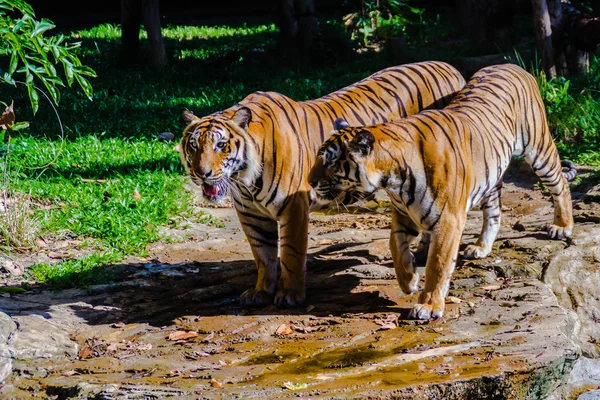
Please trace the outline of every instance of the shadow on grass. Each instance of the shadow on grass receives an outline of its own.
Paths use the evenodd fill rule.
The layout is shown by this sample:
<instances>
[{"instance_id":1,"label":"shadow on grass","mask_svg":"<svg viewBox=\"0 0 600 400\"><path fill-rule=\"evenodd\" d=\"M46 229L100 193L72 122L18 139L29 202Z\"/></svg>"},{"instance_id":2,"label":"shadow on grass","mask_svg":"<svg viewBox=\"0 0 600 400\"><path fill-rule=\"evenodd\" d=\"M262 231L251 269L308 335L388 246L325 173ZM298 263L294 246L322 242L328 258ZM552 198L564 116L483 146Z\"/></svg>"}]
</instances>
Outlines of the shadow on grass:
<instances>
[{"instance_id":1,"label":"shadow on grass","mask_svg":"<svg viewBox=\"0 0 600 400\"><path fill-rule=\"evenodd\" d=\"M71 165L66 166L58 165L52 165L44 170L44 174L31 174L37 179L41 181L48 180L52 180L58 177L63 177L70 180L84 179L97 180L116 178L120 176L130 176L150 172L161 171L165 173L184 175L185 172L179 160L179 156L175 153L176 159L172 156L166 155L156 159L148 160L142 162L128 161L120 163L112 163L103 161L90 163L83 167Z\"/></svg>"},{"instance_id":2,"label":"shadow on grass","mask_svg":"<svg viewBox=\"0 0 600 400\"><path fill-rule=\"evenodd\" d=\"M100 271L105 275L118 279L113 283L92 285L85 289L50 290L48 286L40 285L30 288L30 292L8 298L0 297L0 308L10 314L36 314L49 316L48 312L57 305L65 304L90 325L117 323L148 323L154 326L170 325L176 318L188 315L202 316L239 315L242 311L239 301L240 294L255 283L257 274L253 261L245 259L219 262L207 262L201 261L178 264L117 264L101 267L84 272L87 276L72 276L68 278L74 281L86 280L90 274ZM351 293L359 283L360 278L352 273L339 273L372 258L366 250L362 250L345 253L346 259L325 260L321 257L348 247L357 246L360 242L341 245L332 245L318 252L309 254L307 281L307 303L316 307L311 313L318 316L341 315L346 313L399 311L395 302L379 296L378 292ZM291 309L279 309L272 305L267 307L250 309L245 312L251 315L297 315L306 313L306 307ZM400 311L409 314L409 309Z\"/></svg>"}]
</instances>

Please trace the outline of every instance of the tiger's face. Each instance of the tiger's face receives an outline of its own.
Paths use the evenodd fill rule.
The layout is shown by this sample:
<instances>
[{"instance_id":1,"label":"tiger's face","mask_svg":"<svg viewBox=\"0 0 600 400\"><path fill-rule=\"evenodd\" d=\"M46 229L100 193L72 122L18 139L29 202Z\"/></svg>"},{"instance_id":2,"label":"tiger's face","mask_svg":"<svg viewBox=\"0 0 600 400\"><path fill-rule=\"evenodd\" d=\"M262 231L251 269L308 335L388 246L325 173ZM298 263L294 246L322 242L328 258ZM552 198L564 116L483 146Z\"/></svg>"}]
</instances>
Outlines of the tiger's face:
<instances>
[{"instance_id":1,"label":"tiger's face","mask_svg":"<svg viewBox=\"0 0 600 400\"><path fill-rule=\"evenodd\" d=\"M310 172L308 180L318 200L345 204L349 204L357 200L364 199L376 190L377 186L372 184L368 178L369 173L364 163L365 158L371 154L375 139L372 133L360 128L350 128L345 121L340 125L337 120L334 128L342 128L333 133L320 147L315 163Z\"/></svg>"},{"instance_id":2,"label":"tiger's face","mask_svg":"<svg viewBox=\"0 0 600 400\"><path fill-rule=\"evenodd\" d=\"M254 146L249 142L247 130L251 117L251 111L245 107L241 107L230 117L220 113L213 114L203 118L199 118L186 109L183 113L183 119L188 124L183 133L183 137L177 147L183 164L192 181L197 185L202 187L204 197L210 201L215 202L222 201L234 187L235 180L240 180L247 185L251 184L258 172L255 161Z\"/></svg>"}]
</instances>

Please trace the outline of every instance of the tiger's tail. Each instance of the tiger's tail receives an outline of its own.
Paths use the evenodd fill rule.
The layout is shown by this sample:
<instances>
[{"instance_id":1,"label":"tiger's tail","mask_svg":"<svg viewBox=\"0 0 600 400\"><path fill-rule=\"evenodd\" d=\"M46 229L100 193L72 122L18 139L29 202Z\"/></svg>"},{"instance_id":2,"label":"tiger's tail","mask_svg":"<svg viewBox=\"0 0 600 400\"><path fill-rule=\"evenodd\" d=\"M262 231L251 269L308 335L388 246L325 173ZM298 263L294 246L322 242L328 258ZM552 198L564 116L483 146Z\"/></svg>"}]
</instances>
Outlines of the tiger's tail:
<instances>
[{"instance_id":1,"label":"tiger's tail","mask_svg":"<svg viewBox=\"0 0 600 400\"><path fill-rule=\"evenodd\" d=\"M577 170L575 166L572 162L565 160L561 161L562 168L567 168L567 170L562 172L564 177L566 178L568 182L570 182L574 180L577 175Z\"/></svg>"}]
</instances>

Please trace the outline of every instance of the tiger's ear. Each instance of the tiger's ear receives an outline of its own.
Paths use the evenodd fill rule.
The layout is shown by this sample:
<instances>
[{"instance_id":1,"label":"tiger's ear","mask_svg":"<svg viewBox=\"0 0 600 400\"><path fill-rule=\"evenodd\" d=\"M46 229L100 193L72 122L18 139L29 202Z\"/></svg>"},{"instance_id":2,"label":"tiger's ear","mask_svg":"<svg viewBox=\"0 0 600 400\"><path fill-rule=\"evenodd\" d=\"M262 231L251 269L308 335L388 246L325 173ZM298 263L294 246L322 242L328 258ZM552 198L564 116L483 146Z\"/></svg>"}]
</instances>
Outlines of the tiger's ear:
<instances>
[{"instance_id":1,"label":"tiger's ear","mask_svg":"<svg viewBox=\"0 0 600 400\"><path fill-rule=\"evenodd\" d=\"M194 113L187 109L184 109L182 113L182 120L188 125L195 120L199 118L193 114Z\"/></svg>"},{"instance_id":2,"label":"tiger's ear","mask_svg":"<svg viewBox=\"0 0 600 400\"><path fill-rule=\"evenodd\" d=\"M339 118L335 120L333 124L334 128L334 130L338 131L342 129L349 128L350 126L347 121L346 122L343 118Z\"/></svg>"},{"instance_id":3,"label":"tiger's ear","mask_svg":"<svg viewBox=\"0 0 600 400\"><path fill-rule=\"evenodd\" d=\"M231 118L232 121L241 128L245 131L248 129L248 126L251 120L252 115L250 109L246 107L240 107Z\"/></svg>"},{"instance_id":4,"label":"tiger's ear","mask_svg":"<svg viewBox=\"0 0 600 400\"><path fill-rule=\"evenodd\" d=\"M375 139L374 135L370 132L366 130L359 130L356 134L352 140L348 144L348 148L350 152L357 154L363 157L368 155L372 152Z\"/></svg>"}]
</instances>

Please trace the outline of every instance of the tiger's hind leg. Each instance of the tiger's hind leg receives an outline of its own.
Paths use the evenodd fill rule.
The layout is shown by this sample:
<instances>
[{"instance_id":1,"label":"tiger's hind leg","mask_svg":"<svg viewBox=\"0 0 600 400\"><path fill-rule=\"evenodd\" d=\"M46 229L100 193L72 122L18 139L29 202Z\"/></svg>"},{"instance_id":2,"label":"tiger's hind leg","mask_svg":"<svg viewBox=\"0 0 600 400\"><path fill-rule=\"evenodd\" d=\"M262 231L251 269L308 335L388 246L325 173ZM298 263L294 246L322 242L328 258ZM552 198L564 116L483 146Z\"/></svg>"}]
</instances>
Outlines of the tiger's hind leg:
<instances>
[{"instance_id":1,"label":"tiger's hind leg","mask_svg":"<svg viewBox=\"0 0 600 400\"><path fill-rule=\"evenodd\" d=\"M574 222L573 217L571 194L566 178L563 176L561 162L555 146L548 131L547 136L548 143L542 147L541 153L536 155L527 155L526 159L553 197L554 209L554 222L546 227L550 238L561 239L569 238L572 234Z\"/></svg>"},{"instance_id":2,"label":"tiger's hind leg","mask_svg":"<svg viewBox=\"0 0 600 400\"><path fill-rule=\"evenodd\" d=\"M254 212L249 208L245 208L243 211L237 210L238 216L245 234L250 244L258 274L256 285L242 293L240 300L241 304L247 306L261 306L272 304L277 281L278 224L270 218Z\"/></svg>"},{"instance_id":3,"label":"tiger's hind leg","mask_svg":"<svg viewBox=\"0 0 600 400\"><path fill-rule=\"evenodd\" d=\"M392 255L397 280L403 292L409 294L418 291L419 276L416 272L415 258L409 248L410 244L416 239L419 233L418 228L414 222L406 215L393 208L392 211L392 225L390 239L390 248Z\"/></svg>"},{"instance_id":4,"label":"tiger's hind leg","mask_svg":"<svg viewBox=\"0 0 600 400\"><path fill-rule=\"evenodd\" d=\"M467 259L480 259L485 257L490 254L494 242L499 231L501 219L501 196L502 180L482 201L481 206L483 213L483 223L482 230L475 244L471 244L466 247L464 251L464 257Z\"/></svg>"}]
</instances>

